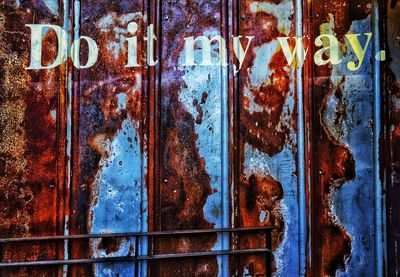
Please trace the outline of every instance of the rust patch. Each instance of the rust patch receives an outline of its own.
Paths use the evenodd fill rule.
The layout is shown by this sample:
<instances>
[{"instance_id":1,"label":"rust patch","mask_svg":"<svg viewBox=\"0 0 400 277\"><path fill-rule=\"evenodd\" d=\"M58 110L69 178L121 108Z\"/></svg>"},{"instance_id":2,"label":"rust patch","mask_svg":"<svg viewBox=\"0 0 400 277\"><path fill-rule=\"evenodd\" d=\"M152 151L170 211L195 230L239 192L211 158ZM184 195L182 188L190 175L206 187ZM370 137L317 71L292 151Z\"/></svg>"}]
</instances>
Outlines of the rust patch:
<instances>
[{"instance_id":1,"label":"rust patch","mask_svg":"<svg viewBox=\"0 0 400 277\"><path fill-rule=\"evenodd\" d=\"M257 149L271 156L281 152L287 141L290 131L290 124L283 122L282 117L284 114L284 108L286 100L290 92L290 83L293 81L289 71L284 69L286 68L285 59L282 51L275 53L267 68L273 72L268 81L264 82L259 88L252 88L251 92L254 98L254 103L263 109L260 111L249 111L249 107L245 105L241 121L244 134L247 142ZM250 100L244 95L245 103ZM245 78L250 78L244 74Z\"/></svg>"},{"instance_id":2,"label":"rust patch","mask_svg":"<svg viewBox=\"0 0 400 277\"><path fill-rule=\"evenodd\" d=\"M351 239L343 227L338 223L331 210L332 205L331 198L332 189L340 186L344 183L351 180L355 177L355 166L353 157L349 149L343 146L337 144L331 141L324 131L321 135L321 142L318 143L319 157L322 158L319 164L318 181L315 193L318 193L319 197L315 197L313 201L318 215L318 228L321 228L316 235L321 236L316 243L321 246L320 260L321 270L318 276L335 276L338 269L345 269L345 264L351 253ZM328 142L325 145L324 141Z\"/></svg>"},{"instance_id":3,"label":"rust patch","mask_svg":"<svg viewBox=\"0 0 400 277\"><path fill-rule=\"evenodd\" d=\"M394 9L399 1L400 0L391 0L390 3L390 8L393 9Z\"/></svg>"},{"instance_id":4,"label":"rust patch","mask_svg":"<svg viewBox=\"0 0 400 277\"><path fill-rule=\"evenodd\" d=\"M241 218L240 226L246 227L261 226L274 226L272 234L272 249L276 249L283 240L284 220L280 208L280 202L284 196L281 184L275 180L270 176L264 176L257 174L252 174L248 179L244 177L241 183L239 193L240 197L239 202L241 209ZM247 255L240 259L239 276L243 275L243 268L248 268L250 276L265 276L265 258L261 255ZM262 233L258 234L244 234L240 236L239 243L241 249L251 249L265 246L265 234ZM265 211L265 218L263 222L260 222L260 214Z\"/></svg>"},{"instance_id":5,"label":"rust patch","mask_svg":"<svg viewBox=\"0 0 400 277\"><path fill-rule=\"evenodd\" d=\"M121 241L121 238L102 238L98 246L98 249L102 249L105 250L106 254L108 255L108 254L117 252L119 250L119 246ZM132 245L131 246L132 248Z\"/></svg>"}]
</instances>

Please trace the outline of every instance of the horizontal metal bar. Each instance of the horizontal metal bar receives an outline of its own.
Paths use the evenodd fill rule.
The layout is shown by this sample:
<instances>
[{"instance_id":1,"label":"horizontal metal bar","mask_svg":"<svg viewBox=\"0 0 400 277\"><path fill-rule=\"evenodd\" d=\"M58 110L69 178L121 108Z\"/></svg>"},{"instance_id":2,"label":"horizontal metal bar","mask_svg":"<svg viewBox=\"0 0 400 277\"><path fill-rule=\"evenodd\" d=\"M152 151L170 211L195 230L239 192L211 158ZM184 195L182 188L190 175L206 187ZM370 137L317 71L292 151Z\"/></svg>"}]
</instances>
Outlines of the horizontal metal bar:
<instances>
[{"instance_id":1,"label":"horizontal metal bar","mask_svg":"<svg viewBox=\"0 0 400 277\"><path fill-rule=\"evenodd\" d=\"M184 235L209 234L211 233L242 232L248 231L249 232L259 231L263 231L270 230L276 227L270 226L265 226L263 227L241 228L210 229L183 230L154 231L156 232L139 232L117 233L93 234L66 235L54 236L31 237L9 238L0 238L0 243L28 242L41 241L63 240L84 239L106 238L115 237L134 237L151 236Z\"/></svg>"},{"instance_id":2,"label":"horizontal metal bar","mask_svg":"<svg viewBox=\"0 0 400 277\"><path fill-rule=\"evenodd\" d=\"M85 264L101 263L114 262L128 262L156 260L171 259L181 258L196 257L204 257L215 256L232 255L255 254L269 253L271 250L267 248L256 248L258 249L234 250L225 250L205 252L180 253L176 254L163 254L144 256L107 257L97 258L80 259L58 260L40 261L20 262L4 263L0 263L0 268L26 267L37 266L62 265Z\"/></svg>"}]
</instances>

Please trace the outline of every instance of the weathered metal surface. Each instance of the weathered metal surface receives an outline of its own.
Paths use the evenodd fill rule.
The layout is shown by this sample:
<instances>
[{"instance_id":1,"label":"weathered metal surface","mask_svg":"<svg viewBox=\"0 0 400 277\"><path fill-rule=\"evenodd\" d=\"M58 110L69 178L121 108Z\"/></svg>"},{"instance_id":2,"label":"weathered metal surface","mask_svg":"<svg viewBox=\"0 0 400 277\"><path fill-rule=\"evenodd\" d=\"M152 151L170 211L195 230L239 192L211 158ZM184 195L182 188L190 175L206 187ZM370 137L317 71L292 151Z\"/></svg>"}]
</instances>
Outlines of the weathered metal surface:
<instances>
[{"instance_id":1,"label":"weathered metal surface","mask_svg":"<svg viewBox=\"0 0 400 277\"><path fill-rule=\"evenodd\" d=\"M65 136L63 121L65 86L64 67L47 71L28 71L30 42L29 30L24 24L35 23L43 23L62 24L63 6L54 5L52 10L47 7L50 1L36 2L3 1L0 5L0 87L1 93L0 102L0 233L2 237L46 235L57 235L63 228L63 206L64 150L63 143ZM3 245L1 249L1 260L6 261L44 259L55 259L59 254L56 243ZM0 276L53 276L58 272L56 267L23 269L1 270ZM51 45L55 42L54 35L47 31L44 35L43 63L51 61L56 56Z\"/></svg>"},{"instance_id":2,"label":"weathered metal surface","mask_svg":"<svg viewBox=\"0 0 400 277\"><path fill-rule=\"evenodd\" d=\"M383 68L385 73L385 82L383 87L385 91L384 98L387 105L385 109L385 118L386 126L384 136L385 136L384 145L386 166L387 196L387 219L388 271L388 276L398 276L400 271L400 255L398 247L400 236L400 204L398 200L398 196L400 192L400 112L400 66L399 62L400 54L400 31L398 26L400 25L400 3L397 1L387 1L382 5L382 9L387 11L387 20L384 25L383 31L386 31L386 43L388 58L388 63L385 63Z\"/></svg>"},{"instance_id":3,"label":"weathered metal surface","mask_svg":"<svg viewBox=\"0 0 400 277\"><path fill-rule=\"evenodd\" d=\"M361 0L315 1L286 0L262 1L237 0L193 1L59 1L42 0L33 2L3 1L0 5L0 220L1 237L75 234L265 226L273 224L273 271L275 276L384 276L397 276L399 268L399 154L399 29L400 7L397 1L378 2ZM155 238L151 240L134 238L79 240L73 242L36 244L10 244L1 246L1 261L124 256L138 253L142 255L265 247L265 234L180 236ZM136 272L141 276L262 276L266 275L265 254L237 258L215 257L156 262L120 263L9 270L0 271L0 276L132 276ZM96 40L100 50L97 63L89 69L73 69L71 60L56 69L28 71L30 38L26 23L48 23L62 26L68 33L70 41L86 35ZM229 66L182 66L185 60L184 37L201 35L211 38L220 35L226 42ZM315 66L312 56L318 48L312 43L319 34L332 34L339 39L342 64ZM309 54L302 70L289 67L277 37L304 35L308 42ZM347 68L347 63L356 57L344 35L374 33L362 67L354 73ZM246 36L255 36L240 72L234 75L232 36L242 35L242 46L246 45ZM126 68L127 37L138 36L139 68ZM157 40L154 54L159 63L153 67L146 66L148 25L153 24ZM55 58L55 34L49 31L45 34L43 54L45 64ZM377 62L375 56L382 46L387 50L388 63ZM217 61L221 42L211 45L213 61ZM205 46L200 44L194 50L196 61L200 61ZM82 42L80 60L87 61L87 46ZM137 33L129 33L127 28L130 21L138 24Z\"/></svg>"}]
</instances>

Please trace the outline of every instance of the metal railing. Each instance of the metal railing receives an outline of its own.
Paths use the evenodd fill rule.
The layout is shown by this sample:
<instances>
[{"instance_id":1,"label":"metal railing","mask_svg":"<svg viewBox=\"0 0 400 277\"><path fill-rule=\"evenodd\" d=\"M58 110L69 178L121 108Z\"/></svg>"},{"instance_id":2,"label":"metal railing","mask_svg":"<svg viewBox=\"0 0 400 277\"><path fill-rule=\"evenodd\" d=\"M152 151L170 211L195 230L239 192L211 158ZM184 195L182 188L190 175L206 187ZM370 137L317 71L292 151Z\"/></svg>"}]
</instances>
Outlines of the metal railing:
<instances>
[{"instance_id":1,"label":"metal railing","mask_svg":"<svg viewBox=\"0 0 400 277\"><path fill-rule=\"evenodd\" d=\"M8 268L40 266L65 265L90 264L100 263L121 262L134 262L137 269L138 262L142 261L161 260L183 258L192 258L216 256L228 256L250 254L265 254L266 276L272 276L272 253L271 249L272 233L273 227L265 227L240 228L211 229L203 230L175 230L148 232L137 232L117 233L95 234L63 235L59 236L26 237L12 238L0 238L0 244L17 243L26 243L52 241L79 240L86 239L92 239L132 237L138 238L141 237L157 237L168 236L191 235L221 234L226 233L230 234L235 233L246 233L263 232L265 236L266 243L264 248L244 249L239 249L219 250L199 252L175 253L147 255L138 255L138 251L136 247L134 255L109 257L70 259L33 261L4 262L0 263L0 269Z\"/></svg>"}]
</instances>

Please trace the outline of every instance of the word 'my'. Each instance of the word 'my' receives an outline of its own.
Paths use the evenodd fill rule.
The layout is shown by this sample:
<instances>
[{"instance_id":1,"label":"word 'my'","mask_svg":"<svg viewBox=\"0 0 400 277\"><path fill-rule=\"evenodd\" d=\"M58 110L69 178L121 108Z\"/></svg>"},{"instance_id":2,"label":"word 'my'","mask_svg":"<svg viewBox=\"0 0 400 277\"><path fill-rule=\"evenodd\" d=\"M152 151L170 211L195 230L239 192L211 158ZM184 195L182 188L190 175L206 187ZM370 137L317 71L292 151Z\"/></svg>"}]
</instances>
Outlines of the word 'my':
<instances>
[{"instance_id":1,"label":"word 'my'","mask_svg":"<svg viewBox=\"0 0 400 277\"><path fill-rule=\"evenodd\" d=\"M325 46L314 53L314 63L318 66L320 66L328 64L337 65L343 62L340 56L340 43L335 36L328 34L323 34L315 38L314 42L317 47ZM297 65L302 66L310 49L305 49L303 42L304 37L277 37L289 66L293 66L296 60ZM363 63L373 35L372 33L367 33L363 34L346 34L345 38L355 54L357 61L349 61L347 64L347 68L352 71L356 71L360 69ZM375 60L383 61L387 58L385 56L385 51L379 51L375 56ZM359 38L363 36L366 38L364 45L360 42ZM289 42L293 42L294 47L289 46Z\"/></svg>"}]
</instances>

